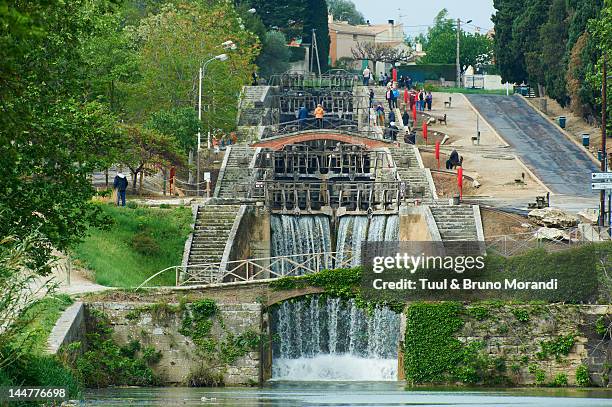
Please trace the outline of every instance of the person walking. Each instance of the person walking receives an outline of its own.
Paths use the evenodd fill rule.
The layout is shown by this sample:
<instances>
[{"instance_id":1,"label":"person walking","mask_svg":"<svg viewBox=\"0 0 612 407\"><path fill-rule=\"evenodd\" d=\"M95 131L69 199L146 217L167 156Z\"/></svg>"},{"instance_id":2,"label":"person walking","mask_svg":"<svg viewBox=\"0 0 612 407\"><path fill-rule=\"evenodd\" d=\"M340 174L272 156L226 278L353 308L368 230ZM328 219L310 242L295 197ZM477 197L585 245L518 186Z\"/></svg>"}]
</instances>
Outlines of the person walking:
<instances>
[{"instance_id":1,"label":"person walking","mask_svg":"<svg viewBox=\"0 0 612 407\"><path fill-rule=\"evenodd\" d=\"M392 89L392 99L394 107L395 108L393 109L398 108L398 103L399 95L400 97L399 91L396 85L394 85Z\"/></svg>"},{"instance_id":2,"label":"person walking","mask_svg":"<svg viewBox=\"0 0 612 407\"><path fill-rule=\"evenodd\" d=\"M426 96L425 99L428 111L431 111L432 105L432 99L433 97L431 91L428 91Z\"/></svg>"},{"instance_id":3,"label":"person walking","mask_svg":"<svg viewBox=\"0 0 612 407\"><path fill-rule=\"evenodd\" d=\"M298 113L298 124L300 129L304 128L306 121L308 117L308 109L303 105L299 108Z\"/></svg>"},{"instance_id":4,"label":"person walking","mask_svg":"<svg viewBox=\"0 0 612 407\"><path fill-rule=\"evenodd\" d=\"M388 105L391 110L393 109L392 102L392 90L390 86L387 86L385 95L385 99L387 100Z\"/></svg>"},{"instance_id":5,"label":"person walking","mask_svg":"<svg viewBox=\"0 0 612 407\"><path fill-rule=\"evenodd\" d=\"M410 121L410 116L407 110L405 109L403 114L402 117L402 122L405 128L406 126L406 129L409 125Z\"/></svg>"},{"instance_id":6,"label":"person walking","mask_svg":"<svg viewBox=\"0 0 612 407\"><path fill-rule=\"evenodd\" d=\"M373 89L370 89L369 92L369 107L372 108L373 106L374 99L375 97L375 93Z\"/></svg>"},{"instance_id":7,"label":"person walking","mask_svg":"<svg viewBox=\"0 0 612 407\"><path fill-rule=\"evenodd\" d=\"M367 66L366 67L363 71L363 84L364 86L368 86L370 81L371 72Z\"/></svg>"},{"instance_id":8,"label":"person walking","mask_svg":"<svg viewBox=\"0 0 612 407\"><path fill-rule=\"evenodd\" d=\"M117 190L117 206L121 206L126 207L126 191L128 184L127 178L122 172L118 172L115 177L113 184L113 188Z\"/></svg>"},{"instance_id":9,"label":"person walking","mask_svg":"<svg viewBox=\"0 0 612 407\"><path fill-rule=\"evenodd\" d=\"M422 90L420 90L418 94L418 104L417 106L418 110L423 111L424 111L424 91Z\"/></svg>"},{"instance_id":10,"label":"person walking","mask_svg":"<svg viewBox=\"0 0 612 407\"><path fill-rule=\"evenodd\" d=\"M323 120L325 112L321 104L318 104L314 112L314 115L316 119L317 125L318 128L322 129L323 127Z\"/></svg>"},{"instance_id":11,"label":"person walking","mask_svg":"<svg viewBox=\"0 0 612 407\"><path fill-rule=\"evenodd\" d=\"M389 122L395 122L396 120L395 114L393 110L390 110L389 115L388 113L388 118Z\"/></svg>"},{"instance_id":12,"label":"person walking","mask_svg":"<svg viewBox=\"0 0 612 407\"><path fill-rule=\"evenodd\" d=\"M384 126L384 108L380 102L376 108L376 112L377 122L378 126Z\"/></svg>"}]
</instances>

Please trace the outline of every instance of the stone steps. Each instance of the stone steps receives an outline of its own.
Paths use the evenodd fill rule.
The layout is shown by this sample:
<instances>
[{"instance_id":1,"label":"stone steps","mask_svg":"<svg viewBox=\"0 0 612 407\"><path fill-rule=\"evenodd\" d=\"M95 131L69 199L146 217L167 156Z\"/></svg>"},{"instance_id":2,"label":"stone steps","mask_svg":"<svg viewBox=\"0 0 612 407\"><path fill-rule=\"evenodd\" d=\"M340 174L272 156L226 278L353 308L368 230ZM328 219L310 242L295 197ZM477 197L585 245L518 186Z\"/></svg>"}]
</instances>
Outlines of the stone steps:
<instances>
[{"instance_id":1,"label":"stone steps","mask_svg":"<svg viewBox=\"0 0 612 407\"><path fill-rule=\"evenodd\" d=\"M473 209L471 205L460 205L456 206L448 205L439 205L435 206L431 206L430 209L438 227L441 237L443 241L474 241L478 240L476 222Z\"/></svg>"},{"instance_id":2,"label":"stone steps","mask_svg":"<svg viewBox=\"0 0 612 407\"><path fill-rule=\"evenodd\" d=\"M244 192L235 189L239 187L243 188L250 180L252 171L249 167L254 154L255 150L245 145L238 144L231 147L227 161L224 168L222 170L223 176L219 183L219 190L215 197L226 198L237 198L244 197Z\"/></svg>"},{"instance_id":3,"label":"stone steps","mask_svg":"<svg viewBox=\"0 0 612 407\"><path fill-rule=\"evenodd\" d=\"M233 226L240 207L237 205L203 205L198 208L190 250L189 252L188 265L208 263L216 263L221 262L230 232Z\"/></svg>"}]
</instances>

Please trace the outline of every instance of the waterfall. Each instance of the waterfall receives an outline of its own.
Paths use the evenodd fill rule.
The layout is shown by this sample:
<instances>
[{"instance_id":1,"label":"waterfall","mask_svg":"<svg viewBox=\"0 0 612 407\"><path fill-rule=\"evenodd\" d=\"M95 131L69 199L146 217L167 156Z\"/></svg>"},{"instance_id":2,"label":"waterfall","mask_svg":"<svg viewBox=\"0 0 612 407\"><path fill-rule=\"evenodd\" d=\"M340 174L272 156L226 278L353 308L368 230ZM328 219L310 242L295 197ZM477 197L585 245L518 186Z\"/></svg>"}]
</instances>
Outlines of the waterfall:
<instances>
[{"instance_id":1,"label":"waterfall","mask_svg":"<svg viewBox=\"0 0 612 407\"><path fill-rule=\"evenodd\" d=\"M397 353L399 344L400 322L399 315L387 308L377 307L370 313L356 306L354 300L315 296L296 301L286 301L271 310L271 329L277 339L273 343L272 379L278 380L321 381L329 380L342 381L390 381L397 380Z\"/></svg>"},{"instance_id":2,"label":"waterfall","mask_svg":"<svg viewBox=\"0 0 612 407\"><path fill-rule=\"evenodd\" d=\"M271 249L272 257L314 253L326 253L331 251L331 238L329 217L321 215L303 215L299 216L289 215L272 215L271 220ZM294 265L284 262L280 262L273 265L272 267L275 272L284 274L293 269ZM321 263L320 268L332 268L333 265L330 258L326 256ZM305 258L301 256L292 259L299 263L306 262ZM305 264L313 269L316 265L310 261ZM303 274L303 270L298 270L297 274Z\"/></svg>"},{"instance_id":3,"label":"waterfall","mask_svg":"<svg viewBox=\"0 0 612 407\"><path fill-rule=\"evenodd\" d=\"M359 266L361 258L361 247L363 242L384 242L397 241L399 236L399 215L374 215L370 218L367 216L354 216L344 216L340 218L336 248L340 262L344 261L344 253L348 252L352 252L352 260L350 266Z\"/></svg>"}]
</instances>

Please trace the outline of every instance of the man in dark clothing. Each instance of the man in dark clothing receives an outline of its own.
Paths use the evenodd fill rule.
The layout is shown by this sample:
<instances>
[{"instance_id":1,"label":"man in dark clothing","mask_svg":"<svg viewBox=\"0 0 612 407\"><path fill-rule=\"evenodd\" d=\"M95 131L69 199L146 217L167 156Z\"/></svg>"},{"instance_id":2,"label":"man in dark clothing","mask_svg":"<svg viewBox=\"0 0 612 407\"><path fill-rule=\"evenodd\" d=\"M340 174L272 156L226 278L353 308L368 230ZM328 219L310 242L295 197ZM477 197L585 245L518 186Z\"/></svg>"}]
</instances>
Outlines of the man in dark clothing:
<instances>
[{"instance_id":1,"label":"man in dark clothing","mask_svg":"<svg viewBox=\"0 0 612 407\"><path fill-rule=\"evenodd\" d=\"M374 90L372 89L370 89L369 94L369 107L371 108L373 107L373 103L375 96Z\"/></svg>"},{"instance_id":2,"label":"man in dark clothing","mask_svg":"<svg viewBox=\"0 0 612 407\"><path fill-rule=\"evenodd\" d=\"M298 111L298 120L299 128L302 129L306 123L307 118L309 113L307 108L305 106L301 106Z\"/></svg>"},{"instance_id":3,"label":"man in dark clothing","mask_svg":"<svg viewBox=\"0 0 612 407\"><path fill-rule=\"evenodd\" d=\"M404 127L408 127L409 125L410 120L410 116L407 110L404 110L404 112L402 116L402 122L404 126Z\"/></svg>"},{"instance_id":4,"label":"man in dark clothing","mask_svg":"<svg viewBox=\"0 0 612 407\"><path fill-rule=\"evenodd\" d=\"M453 149L450 155L448 160L446 162L446 168L447 170L451 170L457 167L462 165L463 158L461 157L455 149Z\"/></svg>"},{"instance_id":5,"label":"man in dark clothing","mask_svg":"<svg viewBox=\"0 0 612 407\"><path fill-rule=\"evenodd\" d=\"M114 179L113 188L117 190L117 205L126 206L126 191L128 183L126 176L119 171Z\"/></svg>"},{"instance_id":6,"label":"man in dark clothing","mask_svg":"<svg viewBox=\"0 0 612 407\"><path fill-rule=\"evenodd\" d=\"M397 141L397 135L399 131L399 128L397 127L395 122L391 122L386 130L387 135L386 139L387 138L393 141Z\"/></svg>"},{"instance_id":7,"label":"man in dark clothing","mask_svg":"<svg viewBox=\"0 0 612 407\"><path fill-rule=\"evenodd\" d=\"M393 111L394 110L391 110L388 115L389 122L395 122L396 119L395 114Z\"/></svg>"}]
</instances>

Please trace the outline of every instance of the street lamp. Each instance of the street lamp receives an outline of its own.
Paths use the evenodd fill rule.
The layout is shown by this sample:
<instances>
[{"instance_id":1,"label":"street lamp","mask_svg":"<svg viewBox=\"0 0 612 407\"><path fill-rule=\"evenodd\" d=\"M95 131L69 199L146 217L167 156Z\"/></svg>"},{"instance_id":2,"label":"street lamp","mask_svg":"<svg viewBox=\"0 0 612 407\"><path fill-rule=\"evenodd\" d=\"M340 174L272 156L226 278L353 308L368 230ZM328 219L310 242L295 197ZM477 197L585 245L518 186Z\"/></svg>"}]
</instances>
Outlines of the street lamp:
<instances>
[{"instance_id":1,"label":"street lamp","mask_svg":"<svg viewBox=\"0 0 612 407\"><path fill-rule=\"evenodd\" d=\"M214 61L218 61L222 62L226 61L230 58L226 53L222 53L211 58L202 63L199 69L198 103L198 121L197 146L197 152L196 163L197 167L196 184L196 193L198 197L200 193L200 156L201 134L202 103L202 82L204 74L208 65ZM236 50L237 46L233 41L229 40L221 44L224 49L229 50ZM210 130L209 130L207 140L207 146L209 150L211 146Z\"/></svg>"},{"instance_id":2,"label":"street lamp","mask_svg":"<svg viewBox=\"0 0 612 407\"><path fill-rule=\"evenodd\" d=\"M457 19L456 48L456 76L457 87L460 87L461 77L460 53L460 45L461 25L461 21L458 17ZM470 24L473 20L469 19L471 20L466 21L465 24Z\"/></svg>"}]
</instances>

